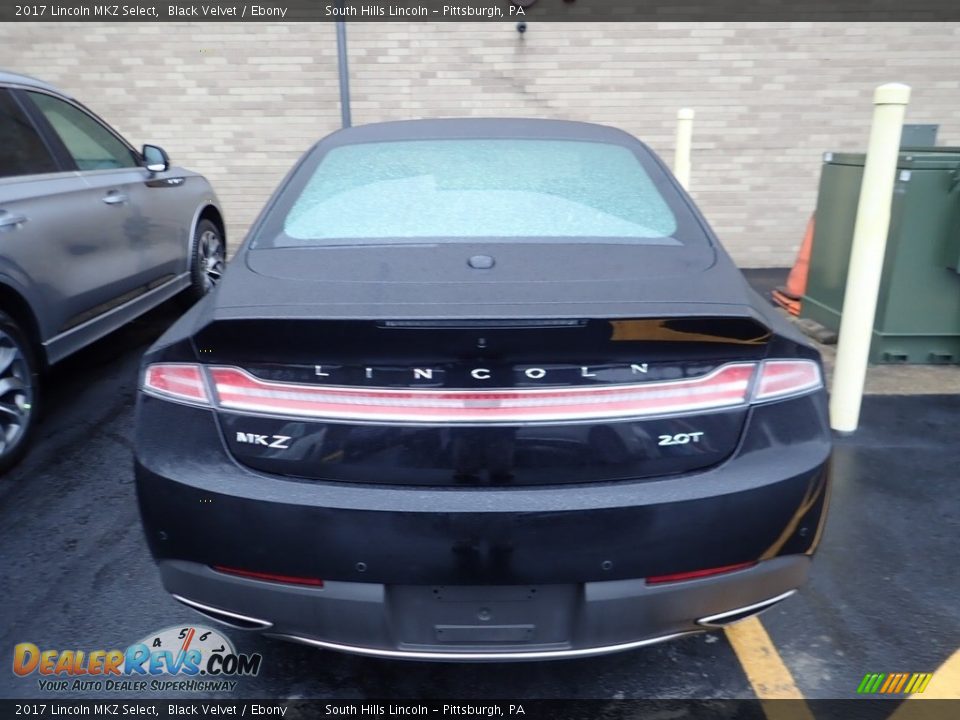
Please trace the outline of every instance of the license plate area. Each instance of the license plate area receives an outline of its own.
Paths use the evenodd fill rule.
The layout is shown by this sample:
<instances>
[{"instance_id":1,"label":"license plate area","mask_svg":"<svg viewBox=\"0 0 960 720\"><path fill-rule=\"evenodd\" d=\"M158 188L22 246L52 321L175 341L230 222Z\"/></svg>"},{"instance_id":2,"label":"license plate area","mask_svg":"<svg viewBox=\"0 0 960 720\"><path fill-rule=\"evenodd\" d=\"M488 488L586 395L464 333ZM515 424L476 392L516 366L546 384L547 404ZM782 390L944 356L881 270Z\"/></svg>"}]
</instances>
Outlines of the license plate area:
<instances>
[{"instance_id":1,"label":"license plate area","mask_svg":"<svg viewBox=\"0 0 960 720\"><path fill-rule=\"evenodd\" d=\"M580 586L572 585L475 586L388 586L387 591L392 625L398 642L404 646L441 646L467 649L475 647L567 644L570 640Z\"/></svg>"}]
</instances>

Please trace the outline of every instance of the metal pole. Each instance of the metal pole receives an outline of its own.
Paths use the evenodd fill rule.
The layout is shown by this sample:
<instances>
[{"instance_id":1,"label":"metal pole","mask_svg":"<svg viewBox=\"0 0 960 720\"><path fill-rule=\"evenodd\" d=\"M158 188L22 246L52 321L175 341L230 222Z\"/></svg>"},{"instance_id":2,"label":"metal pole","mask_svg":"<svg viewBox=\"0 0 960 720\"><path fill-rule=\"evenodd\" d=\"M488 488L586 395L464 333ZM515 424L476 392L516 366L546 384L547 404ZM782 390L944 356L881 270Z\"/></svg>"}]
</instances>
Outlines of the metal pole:
<instances>
[{"instance_id":1,"label":"metal pole","mask_svg":"<svg viewBox=\"0 0 960 720\"><path fill-rule=\"evenodd\" d=\"M874 96L874 112L857 211L840 327L830 406L831 427L839 432L854 432L858 425L890 219L890 215L903 121L910 94L910 86L893 83L877 87Z\"/></svg>"},{"instance_id":2,"label":"metal pole","mask_svg":"<svg viewBox=\"0 0 960 720\"><path fill-rule=\"evenodd\" d=\"M677 128L674 165L674 175L684 189L689 189L690 182L691 168L692 124L695 113L693 109L683 108L677 112Z\"/></svg>"},{"instance_id":3,"label":"metal pole","mask_svg":"<svg viewBox=\"0 0 960 720\"><path fill-rule=\"evenodd\" d=\"M344 21L336 21L339 81L340 99L342 122L342 127L346 128L352 126L351 116L349 78L346 39L346 29Z\"/></svg>"}]
</instances>

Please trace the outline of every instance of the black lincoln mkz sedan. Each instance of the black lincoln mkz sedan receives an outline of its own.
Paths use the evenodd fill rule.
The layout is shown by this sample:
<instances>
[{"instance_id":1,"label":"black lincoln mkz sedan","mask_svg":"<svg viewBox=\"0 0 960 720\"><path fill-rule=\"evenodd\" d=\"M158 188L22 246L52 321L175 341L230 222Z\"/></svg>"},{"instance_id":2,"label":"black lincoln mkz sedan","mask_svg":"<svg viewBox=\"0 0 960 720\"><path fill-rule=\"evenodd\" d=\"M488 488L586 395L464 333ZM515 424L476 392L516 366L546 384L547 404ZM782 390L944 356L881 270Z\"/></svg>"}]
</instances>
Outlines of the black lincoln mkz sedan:
<instances>
[{"instance_id":1,"label":"black lincoln mkz sedan","mask_svg":"<svg viewBox=\"0 0 960 720\"><path fill-rule=\"evenodd\" d=\"M494 660L573 657L638 647L742 619L786 598L805 582L825 517L831 445L819 354L747 285L688 196L648 147L622 131L590 124L537 120L428 120L369 125L335 132L307 151L270 200L214 293L179 320L145 355L137 417L136 484L146 534L167 590L181 602L221 622L325 648L395 658Z\"/></svg>"}]
</instances>

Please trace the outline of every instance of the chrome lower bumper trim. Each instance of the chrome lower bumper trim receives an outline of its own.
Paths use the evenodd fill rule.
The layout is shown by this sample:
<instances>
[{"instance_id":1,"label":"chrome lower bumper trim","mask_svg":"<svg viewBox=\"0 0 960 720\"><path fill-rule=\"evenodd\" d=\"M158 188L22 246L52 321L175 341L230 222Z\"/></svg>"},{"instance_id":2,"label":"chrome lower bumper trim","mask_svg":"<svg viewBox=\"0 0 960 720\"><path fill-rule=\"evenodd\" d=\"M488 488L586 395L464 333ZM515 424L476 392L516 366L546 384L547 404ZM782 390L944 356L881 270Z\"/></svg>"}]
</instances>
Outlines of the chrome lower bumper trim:
<instances>
[{"instance_id":1,"label":"chrome lower bumper trim","mask_svg":"<svg viewBox=\"0 0 960 720\"><path fill-rule=\"evenodd\" d=\"M738 615L751 616L763 611L796 593L796 589L792 589L775 597L756 603L720 613L704 617L697 620L697 624L710 628L719 628L745 618L737 618Z\"/></svg>"},{"instance_id":2,"label":"chrome lower bumper trim","mask_svg":"<svg viewBox=\"0 0 960 720\"><path fill-rule=\"evenodd\" d=\"M668 641L696 633L698 631L688 631L643 640L607 646L573 649L533 651L495 651L483 652L467 651L463 652L422 650L394 650L347 645L280 633L264 633L268 636L332 650L360 655L392 659L436 661L517 661L573 658L584 657L614 653Z\"/></svg>"},{"instance_id":3,"label":"chrome lower bumper trim","mask_svg":"<svg viewBox=\"0 0 960 720\"><path fill-rule=\"evenodd\" d=\"M271 628L273 623L268 621L224 610L194 601L173 593L173 598L179 602L212 619L230 627L247 630L261 630ZM240 625L241 621L249 626Z\"/></svg>"}]
</instances>

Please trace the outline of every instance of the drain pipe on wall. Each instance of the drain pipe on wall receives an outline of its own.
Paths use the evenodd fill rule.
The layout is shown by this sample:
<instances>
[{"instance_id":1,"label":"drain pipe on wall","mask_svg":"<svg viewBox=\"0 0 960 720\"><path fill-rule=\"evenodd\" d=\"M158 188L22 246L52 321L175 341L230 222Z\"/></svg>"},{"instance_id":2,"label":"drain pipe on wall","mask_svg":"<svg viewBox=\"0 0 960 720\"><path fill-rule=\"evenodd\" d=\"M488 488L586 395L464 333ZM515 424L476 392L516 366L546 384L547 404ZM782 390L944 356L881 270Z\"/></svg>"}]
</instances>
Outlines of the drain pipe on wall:
<instances>
[{"instance_id":1,"label":"drain pipe on wall","mask_svg":"<svg viewBox=\"0 0 960 720\"><path fill-rule=\"evenodd\" d=\"M349 77L346 40L346 22L337 20L336 25L339 82L342 128L348 128L352 126L350 100Z\"/></svg>"},{"instance_id":2,"label":"drain pipe on wall","mask_svg":"<svg viewBox=\"0 0 960 720\"><path fill-rule=\"evenodd\" d=\"M831 427L838 432L852 433L858 426L890 220L891 208L905 110L910 98L910 86L892 83L877 87L874 96L874 112L858 205L838 340L830 407Z\"/></svg>"}]
</instances>

